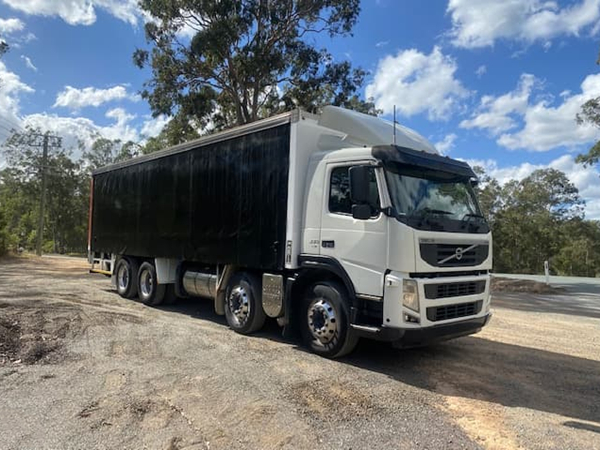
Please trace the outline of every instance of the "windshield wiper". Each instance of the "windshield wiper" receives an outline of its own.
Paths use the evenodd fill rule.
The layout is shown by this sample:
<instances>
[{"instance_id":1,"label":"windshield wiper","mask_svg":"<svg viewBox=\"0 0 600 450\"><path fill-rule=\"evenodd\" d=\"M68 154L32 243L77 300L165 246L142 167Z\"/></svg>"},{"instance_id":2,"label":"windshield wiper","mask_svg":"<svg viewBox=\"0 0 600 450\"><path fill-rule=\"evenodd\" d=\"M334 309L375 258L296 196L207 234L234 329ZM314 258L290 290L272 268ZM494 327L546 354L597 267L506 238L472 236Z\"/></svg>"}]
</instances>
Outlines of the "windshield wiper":
<instances>
[{"instance_id":1,"label":"windshield wiper","mask_svg":"<svg viewBox=\"0 0 600 450\"><path fill-rule=\"evenodd\" d=\"M480 228L485 222L485 218L483 215L476 213L468 213L463 216L462 221L464 222L462 226L463 229L469 226L469 229L474 231L478 231ZM474 224L471 223L471 219L481 219Z\"/></svg>"},{"instance_id":2,"label":"windshield wiper","mask_svg":"<svg viewBox=\"0 0 600 450\"><path fill-rule=\"evenodd\" d=\"M475 213L468 213L464 215L462 219L463 220L466 218L474 218L485 219L485 217L483 215Z\"/></svg>"},{"instance_id":3,"label":"windshield wiper","mask_svg":"<svg viewBox=\"0 0 600 450\"><path fill-rule=\"evenodd\" d=\"M453 215L454 213L450 211L448 211L437 209L433 209L425 207L425 208L420 209L413 212L413 216L414 215L418 213L422 213L425 215L435 214L442 215Z\"/></svg>"}]
</instances>

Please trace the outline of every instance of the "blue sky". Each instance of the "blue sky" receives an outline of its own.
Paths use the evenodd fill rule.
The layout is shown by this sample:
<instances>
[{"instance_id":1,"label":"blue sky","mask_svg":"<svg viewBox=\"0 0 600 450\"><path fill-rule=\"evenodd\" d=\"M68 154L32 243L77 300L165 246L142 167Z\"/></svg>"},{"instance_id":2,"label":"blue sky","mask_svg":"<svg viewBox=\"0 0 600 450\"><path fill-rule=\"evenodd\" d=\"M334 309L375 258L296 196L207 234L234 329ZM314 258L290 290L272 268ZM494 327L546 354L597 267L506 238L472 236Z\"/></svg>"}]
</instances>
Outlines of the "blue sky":
<instances>
[{"instance_id":1,"label":"blue sky","mask_svg":"<svg viewBox=\"0 0 600 450\"><path fill-rule=\"evenodd\" d=\"M595 64L600 48L600 0L545 1L537 0L506 1L502 0L365 0L353 37L333 39L319 35L309 38L332 52L337 61L345 59L370 71L362 93L372 97L387 116L395 103L399 121L429 138L443 153L482 165L501 181L524 177L537 168L552 166L566 172L587 202L587 217L600 219L600 178L596 169L585 169L573 162L574 156L590 147L600 136L600 130L576 125L574 117L581 103L600 94L600 67ZM150 74L133 66L131 56L135 48L146 46L143 31L144 18L133 0L0 0L0 34L12 47L0 64L0 139L7 135L10 128L32 124L63 134L67 143L75 144L74 136L98 133L114 139L142 141L158 132L168 118L151 119L148 105L136 95Z\"/></svg>"}]
</instances>

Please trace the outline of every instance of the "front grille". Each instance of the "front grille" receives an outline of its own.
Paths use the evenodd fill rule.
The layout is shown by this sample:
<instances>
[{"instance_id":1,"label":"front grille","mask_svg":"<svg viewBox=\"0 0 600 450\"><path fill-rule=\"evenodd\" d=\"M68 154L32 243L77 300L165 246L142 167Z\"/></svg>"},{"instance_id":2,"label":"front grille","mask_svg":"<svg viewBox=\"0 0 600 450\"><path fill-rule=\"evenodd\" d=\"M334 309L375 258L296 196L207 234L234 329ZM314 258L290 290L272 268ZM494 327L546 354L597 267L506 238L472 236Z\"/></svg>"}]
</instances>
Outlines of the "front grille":
<instances>
[{"instance_id":1,"label":"front grille","mask_svg":"<svg viewBox=\"0 0 600 450\"><path fill-rule=\"evenodd\" d=\"M460 304L431 307L427 308L427 316L428 320L433 322L447 320L474 315L478 314L481 310L483 301L481 301Z\"/></svg>"},{"instance_id":2,"label":"front grille","mask_svg":"<svg viewBox=\"0 0 600 450\"><path fill-rule=\"evenodd\" d=\"M439 244L421 243L420 246L421 257L430 265L438 267L450 267L475 266L480 264L487 259L489 252L489 244L483 243L473 246L475 244Z\"/></svg>"},{"instance_id":3,"label":"front grille","mask_svg":"<svg viewBox=\"0 0 600 450\"><path fill-rule=\"evenodd\" d=\"M480 294L484 292L486 283L485 279L477 281L457 282L452 283L436 284L426 284L424 287L425 293L425 297L429 299L433 299L453 297Z\"/></svg>"}]
</instances>

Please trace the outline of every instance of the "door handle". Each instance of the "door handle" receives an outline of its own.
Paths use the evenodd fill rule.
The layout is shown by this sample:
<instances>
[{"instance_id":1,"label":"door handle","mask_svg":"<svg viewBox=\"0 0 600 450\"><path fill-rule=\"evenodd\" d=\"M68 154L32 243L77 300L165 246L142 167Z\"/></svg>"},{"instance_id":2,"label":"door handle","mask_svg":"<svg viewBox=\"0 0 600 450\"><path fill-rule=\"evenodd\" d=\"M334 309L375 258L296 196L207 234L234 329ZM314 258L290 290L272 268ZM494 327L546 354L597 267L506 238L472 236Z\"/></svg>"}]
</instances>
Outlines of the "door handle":
<instances>
[{"instance_id":1,"label":"door handle","mask_svg":"<svg viewBox=\"0 0 600 450\"><path fill-rule=\"evenodd\" d=\"M335 241L333 240L323 240L322 243L322 247L325 248L334 248L335 246Z\"/></svg>"}]
</instances>

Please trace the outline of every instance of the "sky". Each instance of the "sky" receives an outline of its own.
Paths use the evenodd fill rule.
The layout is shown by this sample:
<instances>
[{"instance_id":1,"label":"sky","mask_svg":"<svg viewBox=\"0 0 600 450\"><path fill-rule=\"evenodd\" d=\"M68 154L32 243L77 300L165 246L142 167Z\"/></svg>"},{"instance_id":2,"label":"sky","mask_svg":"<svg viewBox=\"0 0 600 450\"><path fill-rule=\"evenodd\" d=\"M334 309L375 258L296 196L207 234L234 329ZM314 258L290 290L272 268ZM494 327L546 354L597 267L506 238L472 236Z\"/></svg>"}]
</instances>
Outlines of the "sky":
<instances>
[{"instance_id":1,"label":"sky","mask_svg":"<svg viewBox=\"0 0 600 450\"><path fill-rule=\"evenodd\" d=\"M596 65L600 44L600 0L547 1L536 0L362 0L360 17L351 37L331 38L317 34L308 38L318 46L327 47L337 61L347 60L369 72L360 94L371 97L388 118L396 105L398 121L425 136L444 154L482 166L502 183L512 179L522 179L538 168L554 167L566 173L586 202L586 219L600 219L600 169L583 167L573 162L577 154L587 151L600 137L600 129L576 124L575 117L582 103L600 95L600 66ZM75 136L99 134L108 138L140 142L159 133L168 117L152 118L147 104L138 94L151 74L132 65L132 54L136 48L146 48L143 27L146 19L133 0L0 0L0 35L12 48L0 61L0 141L4 140L11 130L31 125L63 135L66 146L75 146ZM182 40L190 37L183 29Z\"/></svg>"}]
</instances>

